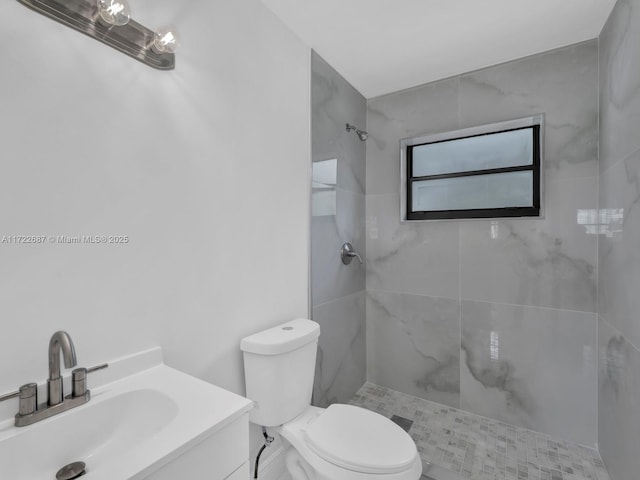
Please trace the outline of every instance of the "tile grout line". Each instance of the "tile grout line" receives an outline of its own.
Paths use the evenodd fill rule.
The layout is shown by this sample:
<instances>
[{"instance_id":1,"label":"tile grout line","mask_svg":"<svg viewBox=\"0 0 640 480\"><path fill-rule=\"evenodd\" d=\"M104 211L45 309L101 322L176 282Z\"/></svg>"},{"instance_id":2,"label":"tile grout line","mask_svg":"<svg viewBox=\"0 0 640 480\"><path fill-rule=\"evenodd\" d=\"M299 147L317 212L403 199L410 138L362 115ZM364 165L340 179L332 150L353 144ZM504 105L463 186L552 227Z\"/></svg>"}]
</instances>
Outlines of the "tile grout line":
<instances>
[{"instance_id":1,"label":"tile grout line","mask_svg":"<svg viewBox=\"0 0 640 480\"><path fill-rule=\"evenodd\" d=\"M394 294L399 295L407 295L434 299L457 300L467 302L471 302L482 303L505 306L547 310L580 314L597 315L597 312L593 311L576 310L570 309L536 305L517 304L495 301L470 298L461 298L461 285L459 285L459 294L458 298L438 295L432 295L417 293L375 288L369 288L368 291ZM457 243L461 244L461 238L459 238ZM459 266L459 276L460 274L461 264ZM461 263L461 257L458 261Z\"/></svg>"},{"instance_id":2,"label":"tile grout line","mask_svg":"<svg viewBox=\"0 0 640 480\"><path fill-rule=\"evenodd\" d=\"M604 170L600 172L599 177L602 177L615 167L622 162L623 162L640 153L640 147L636 147L638 148L635 148L630 152L621 156L621 157L616 160Z\"/></svg>"},{"instance_id":3,"label":"tile grout line","mask_svg":"<svg viewBox=\"0 0 640 480\"><path fill-rule=\"evenodd\" d=\"M325 301L319 304L313 304L311 307L313 311L313 309L325 306L329 304L335 303L346 299L352 297L362 294L364 291L366 294L366 289L362 289L348 294L341 297L339 297Z\"/></svg>"},{"instance_id":4,"label":"tile grout line","mask_svg":"<svg viewBox=\"0 0 640 480\"><path fill-rule=\"evenodd\" d=\"M600 309L600 283L601 271L600 258L601 236L598 234L596 242L596 310L595 361L595 378L596 382L595 389L595 403L596 407L595 416L596 449L599 451L599 377L600 358L599 349L600 317L599 313ZM600 108L600 58L601 54L600 49L600 37L598 36L596 47L597 54L596 58L597 70L597 79L596 88L597 96L596 100L597 116L597 124L598 128L597 133L597 169L598 173L597 190L597 205L596 210L598 214L598 232L600 232L600 225L599 225L601 202L600 181L601 175L600 170L601 130L600 119L601 115Z\"/></svg>"},{"instance_id":5,"label":"tile grout line","mask_svg":"<svg viewBox=\"0 0 640 480\"><path fill-rule=\"evenodd\" d=\"M462 310L463 306L462 295L462 255L461 251L462 245L462 224L458 223L457 226L458 243L457 247L458 267L458 329L459 336L458 355L458 371L459 375L458 384L458 407L462 408L462 376L463 372L462 359ZM459 130L461 126L461 78L460 74L457 78L457 126Z\"/></svg>"},{"instance_id":6,"label":"tile grout line","mask_svg":"<svg viewBox=\"0 0 640 480\"><path fill-rule=\"evenodd\" d=\"M601 318L603 322L619 336L635 350L640 354L640 347L636 346L633 342L629 340L627 336L626 336L614 325L612 323L606 316L602 315L598 315L599 319Z\"/></svg>"}]
</instances>

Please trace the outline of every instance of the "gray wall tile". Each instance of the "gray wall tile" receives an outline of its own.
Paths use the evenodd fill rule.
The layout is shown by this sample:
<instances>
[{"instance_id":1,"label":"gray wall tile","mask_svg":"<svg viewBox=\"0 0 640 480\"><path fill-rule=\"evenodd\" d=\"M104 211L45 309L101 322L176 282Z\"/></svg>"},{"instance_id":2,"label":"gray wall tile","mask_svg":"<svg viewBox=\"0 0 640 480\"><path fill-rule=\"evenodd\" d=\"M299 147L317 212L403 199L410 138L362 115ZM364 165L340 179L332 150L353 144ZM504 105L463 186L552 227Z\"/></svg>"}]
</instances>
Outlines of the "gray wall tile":
<instances>
[{"instance_id":1,"label":"gray wall tile","mask_svg":"<svg viewBox=\"0 0 640 480\"><path fill-rule=\"evenodd\" d=\"M640 122L640 0L618 0L600 36L600 211L602 234L599 239L599 340L598 443L612 480L625 480L637 477L640 466L636 448L640 441L640 404L640 353L637 348L640 343L640 300L638 296L638 285L640 281L640 138L638 134Z\"/></svg>"},{"instance_id":2,"label":"gray wall tile","mask_svg":"<svg viewBox=\"0 0 640 480\"><path fill-rule=\"evenodd\" d=\"M345 130L346 122L366 130L366 100L330 66L314 52L311 59L312 79L312 160L317 161L337 158L336 215L311 217L311 262L312 318L320 324L321 330L314 390L314 403L322 407L335 402L346 402L365 381L366 356L364 291L365 287L365 265L360 265L356 260L346 267L340 260L340 248L344 242L351 242L364 259L366 254L365 231L365 145L356 135Z\"/></svg>"},{"instance_id":3,"label":"gray wall tile","mask_svg":"<svg viewBox=\"0 0 640 480\"><path fill-rule=\"evenodd\" d=\"M596 288L597 234L586 229L595 225L578 225L578 212L582 210L591 218L595 217L597 209L597 177L564 181L548 182L546 190L547 207L545 219L485 221L468 222L461 224L461 290L463 299L469 299L523 305L542 306L592 312L596 311Z\"/></svg>"},{"instance_id":4,"label":"gray wall tile","mask_svg":"<svg viewBox=\"0 0 640 480\"><path fill-rule=\"evenodd\" d=\"M338 187L354 192L364 194L365 184L365 144L352 132L346 132L345 123L353 124L366 131L366 100L328 64L313 51L312 56L312 85L311 89L312 101L312 157L314 162L334 158L338 158Z\"/></svg>"},{"instance_id":5,"label":"gray wall tile","mask_svg":"<svg viewBox=\"0 0 640 480\"><path fill-rule=\"evenodd\" d=\"M451 79L425 85L414 89L373 99L368 102L367 111L367 123L370 137L367 143L367 173L366 190L367 194L380 194L399 193L399 143L400 139L424 134L458 129L458 79Z\"/></svg>"},{"instance_id":6,"label":"gray wall tile","mask_svg":"<svg viewBox=\"0 0 640 480\"><path fill-rule=\"evenodd\" d=\"M356 293L313 308L313 317L321 326L321 335L319 341L313 399L313 405L325 407L333 403L346 403L366 381L366 359L365 292L361 291Z\"/></svg>"},{"instance_id":7,"label":"gray wall tile","mask_svg":"<svg viewBox=\"0 0 640 480\"><path fill-rule=\"evenodd\" d=\"M460 127L469 127L541 113L545 113L545 145L544 166L547 179L593 177L598 175L598 101L597 94L598 82L597 59L598 51L597 40L537 55L465 75L460 77Z\"/></svg>"},{"instance_id":8,"label":"gray wall tile","mask_svg":"<svg viewBox=\"0 0 640 480\"><path fill-rule=\"evenodd\" d=\"M365 232L365 196L337 188L336 193L336 215L312 217L311 229L312 293L312 299L313 305L319 305L365 289L365 265L360 265L356 258L349 266L343 264L340 258L340 248L344 242L351 242L358 253L364 258L366 253Z\"/></svg>"},{"instance_id":9,"label":"gray wall tile","mask_svg":"<svg viewBox=\"0 0 640 480\"><path fill-rule=\"evenodd\" d=\"M366 270L367 290L384 290L433 296L457 298L459 293L458 224L454 222L447 223L431 222L399 222L399 199L398 193L389 195L367 195L367 265Z\"/></svg>"},{"instance_id":10,"label":"gray wall tile","mask_svg":"<svg viewBox=\"0 0 640 480\"><path fill-rule=\"evenodd\" d=\"M459 302L456 300L369 290L367 294L367 375L369 381L409 394L455 407L459 407L459 351L460 338L459 315Z\"/></svg>"},{"instance_id":11,"label":"gray wall tile","mask_svg":"<svg viewBox=\"0 0 640 480\"><path fill-rule=\"evenodd\" d=\"M640 310L640 298L637 293L637 287L640 283L640 150L625 160L618 162L601 175L600 183L601 196L600 201L603 235L600 236L599 251L599 314L619 330L635 345L640 345L640 322L637 317Z\"/></svg>"},{"instance_id":12,"label":"gray wall tile","mask_svg":"<svg viewBox=\"0 0 640 480\"><path fill-rule=\"evenodd\" d=\"M636 0L618 0L616 5L600 37L600 171L603 172L616 162L640 148L640 137L638 133L640 118L640 2Z\"/></svg>"},{"instance_id":13,"label":"gray wall tile","mask_svg":"<svg viewBox=\"0 0 640 480\"><path fill-rule=\"evenodd\" d=\"M601 318L599 324L599 401L598 422L600 451L612 480L627 480L637 478L640 471L640 458L637 453L640 443L640 409L637 402L640 397L640 352L612 327Z\"/></svg>"},{"instance_id":14,"label":"gray wall tile","mask_svg":"<svg viewBox=\"0 0 640 480\"><path fill-rule=\"evenodd\" d=\"M596 416L596 314L529 307L462 301L461 385L461 407L471 412L592 446L596 441L596 424L592 421Z\"/></svg>"}]
</instances>

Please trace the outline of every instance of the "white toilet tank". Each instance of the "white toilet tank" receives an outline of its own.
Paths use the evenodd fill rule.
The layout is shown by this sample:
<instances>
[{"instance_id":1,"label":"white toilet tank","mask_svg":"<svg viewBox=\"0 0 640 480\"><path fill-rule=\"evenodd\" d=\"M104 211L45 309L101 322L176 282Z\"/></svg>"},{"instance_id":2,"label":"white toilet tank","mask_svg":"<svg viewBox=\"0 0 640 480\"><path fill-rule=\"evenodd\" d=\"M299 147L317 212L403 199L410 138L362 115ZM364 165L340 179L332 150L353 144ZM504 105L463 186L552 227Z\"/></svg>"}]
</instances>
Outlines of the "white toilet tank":
<instances>
[{"instance_id":1,"label":"white toilet tank","mask_svg":"<svg viewBox=\"0 0 640 480\"><path fill-rule=\"evenodd\" d=\"M241 348L243 352L247 397L257 403L250 415L250 421L258 425L269 427L279 426L293 419L301 413L310 405L314 379L316 354L320 329L318 323L305 319L296 319L244 338L241 342Z\"/></svg>"}]
</instances>

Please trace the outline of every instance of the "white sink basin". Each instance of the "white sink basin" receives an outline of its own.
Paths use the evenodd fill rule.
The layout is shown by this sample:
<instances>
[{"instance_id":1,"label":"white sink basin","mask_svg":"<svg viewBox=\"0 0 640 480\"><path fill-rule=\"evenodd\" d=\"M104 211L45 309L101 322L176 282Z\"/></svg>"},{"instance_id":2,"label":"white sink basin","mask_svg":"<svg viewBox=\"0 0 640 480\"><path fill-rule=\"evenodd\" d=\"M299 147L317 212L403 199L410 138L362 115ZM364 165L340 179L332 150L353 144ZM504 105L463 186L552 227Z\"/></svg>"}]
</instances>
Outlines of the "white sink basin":
<instances>
[{"instance_id":1,"label":"white sink basin","mask_svg":"<svg viewBox=\"0 0 640 480\"><path fill-rule=\"evenodd\" d=\"M143 479L199 442L250 410L251 402L241 397L172 369L160 363L111 382L114 376L128 368L112 361L110 372L103 374L104 385L95 387L98 374L88 379L92 397L87 404L27 427L15 428L10 419L0 425L0 479L55 480L56 472L63 466L72 462L81 461L87 464L87 472L81 479L98 480ZM145 352L159 359L159 350Z\"/></svg>"}]
</instances>

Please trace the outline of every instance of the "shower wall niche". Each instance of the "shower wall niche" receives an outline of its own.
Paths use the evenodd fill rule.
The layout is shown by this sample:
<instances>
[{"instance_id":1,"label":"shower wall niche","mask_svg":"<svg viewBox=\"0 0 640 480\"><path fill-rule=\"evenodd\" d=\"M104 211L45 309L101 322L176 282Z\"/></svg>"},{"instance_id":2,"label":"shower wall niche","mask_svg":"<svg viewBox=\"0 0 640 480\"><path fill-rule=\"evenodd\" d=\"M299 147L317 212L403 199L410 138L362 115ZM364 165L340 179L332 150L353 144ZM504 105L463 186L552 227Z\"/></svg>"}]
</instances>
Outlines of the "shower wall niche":
<instances>
[{"instance_id":1,"label":"shower wall niche","mask_svg":"<svg viewBox=\"0 0 640 480\"><path fill-rule=\"evenodd\" d=\"M314 51L312 57L312 155L313 167L311 241L312 318L321 326L313 399L314 405L323 407L336 402L347 402L366 380L365 293L365 266L354 260L347 266L340 260L340 249L344 242L352 243L356 252L365 257L365 145L354 132L346 132L345 123L353 124L362 130L366 129L366 100Z\"/></svg>"}]
</instances>

